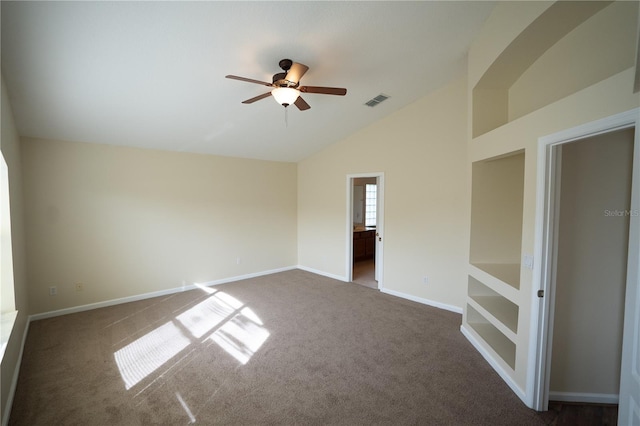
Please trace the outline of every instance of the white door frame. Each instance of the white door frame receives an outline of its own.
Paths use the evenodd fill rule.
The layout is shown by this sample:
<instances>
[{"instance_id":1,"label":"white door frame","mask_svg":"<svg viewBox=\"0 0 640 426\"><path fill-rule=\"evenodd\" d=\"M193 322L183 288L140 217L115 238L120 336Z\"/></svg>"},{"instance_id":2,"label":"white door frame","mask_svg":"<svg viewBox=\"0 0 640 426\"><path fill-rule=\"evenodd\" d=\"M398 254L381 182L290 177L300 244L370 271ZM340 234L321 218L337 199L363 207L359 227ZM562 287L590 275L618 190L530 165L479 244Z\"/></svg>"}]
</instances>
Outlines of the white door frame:
<instances>
[{"instance_id":1,"label":"white door frame","mask_svg":"<svg viewBox=\"0 0 640 426\"><path fill-rule=\"evenodd\" d=\"M548 409L550 368L548 356L551 346L553 299L552 289L556 235L554 227L556 214L557 178L560 150L554 149L563 144L618 130L635 127L633 172L631 196L631 212L639 211L640 201L638 194L640 190L640 107L632 110L543 137L538 139L538 157L535 238L535 255L538 260L533 272L530 342L530 354L535 355L529 357L527 384L528 406L541 412ZM638 253L640 242L640 218L631 214L630 220L628 261L623 342L623 367L625 359L638 351L637 339L633 348L628 346L632 344L627 337L627 331L639 325L638 312L640 293L640 259ZM621 386L627 385L623 370ZM637 318L631 318L627 313L633 311ZM538 297L538 290L544 291L544 297Z\"/></svg>"},{"instance_id":2,"label":"white door frame","mask_svg":"<svg viewBox=\"0 0 640 426\"><path fill-rule=\"evenodd\" d=\"M347 255L346 264L346 272L347 282L351 282L353 278L352 274L353 270L353 187L354 179L359 178L370 178L375 177L377 184L377 200L376 223L375 275L378 283L378 290L383 289L383 252L384 218L384 172L367 173L347 174L346 184L347 182L347 201L347 218L346 223L347 227L346 250Z\"/></svg>"}]
</instances>

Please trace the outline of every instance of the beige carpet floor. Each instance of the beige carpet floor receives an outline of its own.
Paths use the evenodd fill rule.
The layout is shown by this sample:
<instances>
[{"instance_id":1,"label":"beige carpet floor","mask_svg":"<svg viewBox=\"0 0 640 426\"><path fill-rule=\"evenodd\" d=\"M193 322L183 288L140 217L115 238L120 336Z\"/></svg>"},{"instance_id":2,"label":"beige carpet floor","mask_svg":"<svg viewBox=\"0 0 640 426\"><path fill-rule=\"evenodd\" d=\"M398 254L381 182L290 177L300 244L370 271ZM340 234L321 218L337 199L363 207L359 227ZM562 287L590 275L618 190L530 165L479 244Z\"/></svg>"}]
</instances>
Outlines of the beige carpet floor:
<instances>
[{"instance_id":1,"label":"beige carpet floor","mask_svg":"<svg viewBox=\"0 0 640 426\"><path fill-rule=\"evenodd\" d=\"M476 425L535 425L552 424L551 412L539 413L526 408L459 331L462 316L299 270L291 271L167 296L32 322L30 327L10 421L11 425L264 425L369 425L373 424Z\"/></svg>"}]
</instances>

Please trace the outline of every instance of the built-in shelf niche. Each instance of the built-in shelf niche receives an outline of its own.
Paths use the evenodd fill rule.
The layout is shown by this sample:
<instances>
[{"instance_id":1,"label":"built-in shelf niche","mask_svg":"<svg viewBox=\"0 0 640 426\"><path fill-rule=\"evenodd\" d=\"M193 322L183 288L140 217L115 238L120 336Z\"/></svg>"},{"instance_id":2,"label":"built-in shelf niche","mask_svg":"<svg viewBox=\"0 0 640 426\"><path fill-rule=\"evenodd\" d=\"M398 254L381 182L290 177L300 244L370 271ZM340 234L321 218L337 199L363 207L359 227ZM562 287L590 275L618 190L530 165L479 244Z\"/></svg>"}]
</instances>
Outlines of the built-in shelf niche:
<instances>
[{"instance_id":1,"label":"built-in shelf niche","mask_svg":"<svg viewBox=\"0 0 640 426\"><path fill-rule=\"evenodd\" d=\"M497 328L475 309L471 305L467 304L466 315L468 325L483 339L488 345L511 369L515 369L516 348L516 344L508 338Z\"/></svg>"},{"instance_id":2,"label":"built-in shelf niche","mask_svg":"<svg viewBox=\"0 0 640 426\"><path fill-rule=\"evenodd\" d=\"M486 71L472 90L472 137L476 138L536 110L559 100L634 65L636 33L637 2L559 1L551 5L507 46ZM571 56L571 61L558 61L566 56ZM595 31L590 25L598 26Z\"/></svg>"},{"instance_id":3,"label":"built-in shelf niche","mask_svg":"<svg viewBox=\"0 0 640 426\"><path fill-rule=\"evenodd\" d=\"M506 334L511 335L511 340L514 340L518 330L518 316L519 310L518 306L482 283L473 277L469 275L468 288L468 296L492 317L508 329L511 333L507 332Z\"/></svg>"},{"instance_id":4,"label":"built-in shelf niche","mask_svg":"<svg viewBox=\"0 0 640 426\"><path fill-rule=\"evenodd\" d=\"M525 156L523 150L506 155L472 163L472 195L471 218L470 263L477 268L493 276L516 289L520 288L520 271L524 186L524 164Z\"/></svg>"}]
</instances>

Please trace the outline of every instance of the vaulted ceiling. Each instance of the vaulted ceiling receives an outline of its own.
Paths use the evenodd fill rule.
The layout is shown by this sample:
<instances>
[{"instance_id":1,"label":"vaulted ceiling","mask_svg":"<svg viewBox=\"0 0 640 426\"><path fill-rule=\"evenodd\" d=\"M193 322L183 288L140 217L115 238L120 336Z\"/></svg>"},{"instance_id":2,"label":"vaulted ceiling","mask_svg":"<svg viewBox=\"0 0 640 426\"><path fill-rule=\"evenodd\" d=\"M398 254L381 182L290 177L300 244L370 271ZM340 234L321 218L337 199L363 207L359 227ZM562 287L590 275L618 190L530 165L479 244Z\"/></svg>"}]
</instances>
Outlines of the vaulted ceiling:
<instances>
[{"instance_id":1,"label":"vaulted ceiling","mask_svg":"<svg viewBox=\"0 0 640 426\"><path fill-rule=\"evenodd\" d=\"M464 74L468 47L488 16L494 3L481 1L363 2L19 2L1 1L1 23L2 71L21 136L295 162L304 158L403 107ZM346 96L303 94L311 109L303 112L292 106L286 110L271 97L246 106L242 101L268 91L266 87L224 78L228 73L270 82L273 74L281 71L277 62L286 57L310 67L302 80L302 85L344 87L349 90ZM391 97L374 108L363 105L381 92Z\"/></svg>"}]
</instances>

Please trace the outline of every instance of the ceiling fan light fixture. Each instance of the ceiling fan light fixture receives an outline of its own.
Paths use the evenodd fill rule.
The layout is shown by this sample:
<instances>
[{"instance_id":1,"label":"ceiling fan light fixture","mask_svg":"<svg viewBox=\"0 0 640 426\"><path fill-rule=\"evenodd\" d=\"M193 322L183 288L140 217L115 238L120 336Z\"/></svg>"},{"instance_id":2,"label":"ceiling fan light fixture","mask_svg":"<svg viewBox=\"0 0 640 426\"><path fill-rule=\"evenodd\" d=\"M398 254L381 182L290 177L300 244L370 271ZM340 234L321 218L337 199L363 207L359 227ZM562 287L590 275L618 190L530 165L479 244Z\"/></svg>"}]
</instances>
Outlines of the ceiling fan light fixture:
<instances>
[{"instance_id":1,"label":"ceiling fan light fixture","mask_svg":"<svg viewBox=\"0 0 640 426\"><path fill-rule=\"evenodd\" d=\"M277 102L282 105L286 107L294 103L300 95L300 91L296 89L288 87L279 87L272 90L271 93Z\"/></svg>"}]
</instances>

